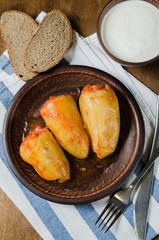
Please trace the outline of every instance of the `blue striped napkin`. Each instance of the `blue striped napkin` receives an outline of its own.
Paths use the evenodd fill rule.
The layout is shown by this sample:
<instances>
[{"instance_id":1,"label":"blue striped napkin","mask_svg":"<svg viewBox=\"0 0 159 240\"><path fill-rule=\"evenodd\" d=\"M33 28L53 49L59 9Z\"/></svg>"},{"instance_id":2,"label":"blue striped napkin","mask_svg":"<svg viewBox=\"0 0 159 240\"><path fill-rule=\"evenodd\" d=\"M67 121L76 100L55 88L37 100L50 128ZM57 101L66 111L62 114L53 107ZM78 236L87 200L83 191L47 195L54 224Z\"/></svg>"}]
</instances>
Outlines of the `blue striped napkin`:
<instances>
[{"instance_id":1,"label":"blue striped napkin","mask_svg":"<svg viewBox=\"0 0 159 240\"><path fill-rule=\"evenodd\" d=\"M9 167L4 154L2 143L3 120L10 102L16 93L25 83L16 77L13 71L8 55L7 50L0 57L0 141L0 187L14 203L24 215L44 240L62 240L60 239L69 240L73 239L78 240L102 240L106 239L113 240L135 240L137 239L134 228L133 213L136 194L131 205L109 231L106 235L94 225L96 220L108 201L109 197L107 197L95 202L87 204L74 206L75 205L63 205L47 201L35 195L23 186L16 178ZM107 72L114 76L126 85L135 97L142 111L144 119L146 132L145 149L145 153L149 146L149 140L154 127L155 113L155 107L156 95L149 89L127 72L117 63L111 60L102 50L98 42L96 33L87 38L82 37L74 30L72 44L64 59L70 64L83 65L94 67ZM158 222L159 216L159 165L157 160L154 170L154 184L150 204L150 209L148 219L148 228L146 238L146 240L149 240L156 236L159 232L159 226ZM127 184L137 175L141 167L140 163L134 174L128 179ZM44 15L42 12L38 17L38 21L40 22Z\"/></svg>"}]
</instances>

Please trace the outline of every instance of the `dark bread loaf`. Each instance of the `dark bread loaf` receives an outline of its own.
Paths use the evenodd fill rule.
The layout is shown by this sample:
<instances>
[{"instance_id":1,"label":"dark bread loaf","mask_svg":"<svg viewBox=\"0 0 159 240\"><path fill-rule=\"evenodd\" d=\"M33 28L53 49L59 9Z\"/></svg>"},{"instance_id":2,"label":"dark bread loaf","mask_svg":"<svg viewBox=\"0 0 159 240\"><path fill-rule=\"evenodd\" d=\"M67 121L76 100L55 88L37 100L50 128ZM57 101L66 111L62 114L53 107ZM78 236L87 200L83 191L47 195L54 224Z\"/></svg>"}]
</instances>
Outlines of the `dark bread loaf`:
<instances>
[{"instance_id":1,"label":"dark bread loaf","mask_svg":"<svg viewBox=\"0 0 159 240\"><path fill-rule=\"evenodd\" d=\"M5 41L6 45L9 55L15 74L21 79L25 81L26 81L34 77L38 73L34 73L26 69L23 64L22 59L23 54L30 40L36 32L38 28L38 24L28 15L22 12L14 10L4 12L1 16L1 25L2 35Z\"/></svg>"},{"instance_id":2,"label":"dark bread loaf","mask_svg":"<svg viewBox=\"0 0 159 240\"><path fill-rule=\"evenodd\" d=\"M59 63L62 59L66 53L70 45L72 38L72 30L71 25L68 19L61 11L57 10L52 10L54 11L49 12L44 18L41 24L40 24L36 34L33 36L28 45L24 53L23 58L23 63L26 68L30 71L35 72L42 72L47 70Z\"/></svg>"}]
</instances>

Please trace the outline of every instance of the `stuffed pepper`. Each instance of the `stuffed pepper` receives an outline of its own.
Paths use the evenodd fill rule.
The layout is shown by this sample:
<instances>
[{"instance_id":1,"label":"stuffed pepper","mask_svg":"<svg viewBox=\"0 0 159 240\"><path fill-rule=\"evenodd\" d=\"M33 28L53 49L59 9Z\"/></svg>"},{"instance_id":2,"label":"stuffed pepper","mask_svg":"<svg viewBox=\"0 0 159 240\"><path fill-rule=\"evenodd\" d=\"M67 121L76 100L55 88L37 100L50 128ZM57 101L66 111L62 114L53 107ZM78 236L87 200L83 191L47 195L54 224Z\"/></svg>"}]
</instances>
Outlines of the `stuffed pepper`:
<instances>
[{"instance_id":1,"label":"stuffed pepper","mask_svg":"<svg viewBox=\"0 0 159 240\"><path fill-rule=\"evenodd\" d=\"M52 131L60 145L67 151L72 155L80 159L83 159L87 157L89 150L89 138L87 132L85 131L83 122L78 109L76 103L74 99L71 95L61 95L54 97L50 97L45 103L40 110L41 115L46 123L47 127Z\"/></svg>"},{"instance_id":2,"label":"stuffed pepper","mask_svg":"<svg viewBox=\"0 0 159 240\"><path fill-rule=\"evenodd\" d=\"M21 156L23 160L32 165L37 172L43 179L48 180L57 180L61 183L64 182L70 178L70 171L69 164L67 160L63 151L55 139L52 134L47 128L43 128L39 126L38 127L25 137L20 147L20 156Z\"/></svg>"},{"instance_id":3,"label":"stuffed pepper","mask_svg":"<svg viewBox=\"0 0 159 240\"><path fill-rule=\"evenodd\" d=\"M89 135L91 139L92 150L96 153L98 158L103 158L111 154L115 149L117 145L119 136L120 126L120 120L119 105L117 97L114 91L107 85L104 86L100 85L87 85L82 91L79 100L79 105L83 120Z\"/></svg>"}]
</instances>

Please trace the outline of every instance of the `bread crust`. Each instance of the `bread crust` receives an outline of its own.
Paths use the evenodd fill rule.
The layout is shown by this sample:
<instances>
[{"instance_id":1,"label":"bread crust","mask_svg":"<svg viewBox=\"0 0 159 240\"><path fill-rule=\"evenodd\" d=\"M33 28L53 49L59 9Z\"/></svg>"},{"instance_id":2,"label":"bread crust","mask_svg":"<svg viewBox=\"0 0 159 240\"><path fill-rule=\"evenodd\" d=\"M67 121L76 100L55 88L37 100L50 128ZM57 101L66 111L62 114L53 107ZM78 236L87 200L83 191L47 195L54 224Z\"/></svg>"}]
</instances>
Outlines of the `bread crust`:
<instances>
[{"instance_id":1,"label":"bread crust","mask_svg":"<svg viewBox=\"0 0 159 240\"><path fill-rule=\"evenodd\" d=\"M69 48L72 40L72 28L71 24L69 20L65 14L59 10L55 9L51 10L53 11L47 13L45 17L44 17L42 21L39 25L39 27L37 31L30 40L23 54L22 60L25 67L27 69L32 72L34 72L36 71L26 65L25 60L25 58L27 51L29 48L32 42L36 36L39 31L40 31L40 27L43 23L47 17L49 17L54 11L55 13L55 11L60 13L61 14L62 14L66 21L69 27L69 36L70 34L69 40L67 44L67 46L64 52L58 60L52 64L51 64L47 67L38 71L37 69L37 72L43 72L48 70L56 65L62 60Z\"/></svg>"},{"instance_id":2,"label":"bread crust","mask_svg":"<svg viewBox=\"0 0 159 240\"><path fill-rule=\"evenodd\" d=\"M8 53L11 63L11 64L13 68L14 72L18 77L19 78L24 81L30 80L30 77L29 79L24 77L20 77L20 75L16 69L14 62L12 59L11 54L12 56L10 48L8 44L7 37L6 39L5 34L3 29L3 25L1 22L1 34L6 46ZM23 15L29 19L35 26L38 30L38 23L36 23L36 21L29 15L21 11L15 10L10 10L3 12L1 16L1 20L5 14L11 13L14 12L12 13L17 13ZM36 74L34 75L33 76L33 77L37 75L39 73L33 72Z\"/></svg>"}]
</instances>

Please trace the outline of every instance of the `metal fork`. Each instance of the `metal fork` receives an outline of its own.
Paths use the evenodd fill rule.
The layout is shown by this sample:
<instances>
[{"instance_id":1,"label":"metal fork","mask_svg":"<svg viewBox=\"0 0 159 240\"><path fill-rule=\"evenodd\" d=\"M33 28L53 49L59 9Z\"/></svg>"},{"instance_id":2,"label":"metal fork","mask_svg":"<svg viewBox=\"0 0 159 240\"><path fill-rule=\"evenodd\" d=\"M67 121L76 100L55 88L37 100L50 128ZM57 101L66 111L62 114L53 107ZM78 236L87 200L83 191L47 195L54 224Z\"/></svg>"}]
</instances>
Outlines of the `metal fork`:
<instances>
[{"instance_id":1,"label":"metal fork","mask_svg":"<svg viewBox=\"0 0 159 240\"><path fill-rule=\"evenodd\" d=\"M107 228L105 232L106 233L130 204L132 201L132 199L135 188L139 182L141 180L148 170L153 164L159 155L159 94L157 97L157 105L156 114L155 129L152 144L151 151L149 157L149 159L147 163L136 178L134 180L128 187L124 189L119 191L112 196L107 205L104 209L101 214L98 218L95 224L97 224L101 219L101 221L98 227L102 226L102 224L104 224L101 230L103 230L106 226L108 224ZM107 219L106 224L104 221ZM106 214L105 216L103 215ZM101 218L104 217L103 219Z\"/></svg>"}]
</instances>

